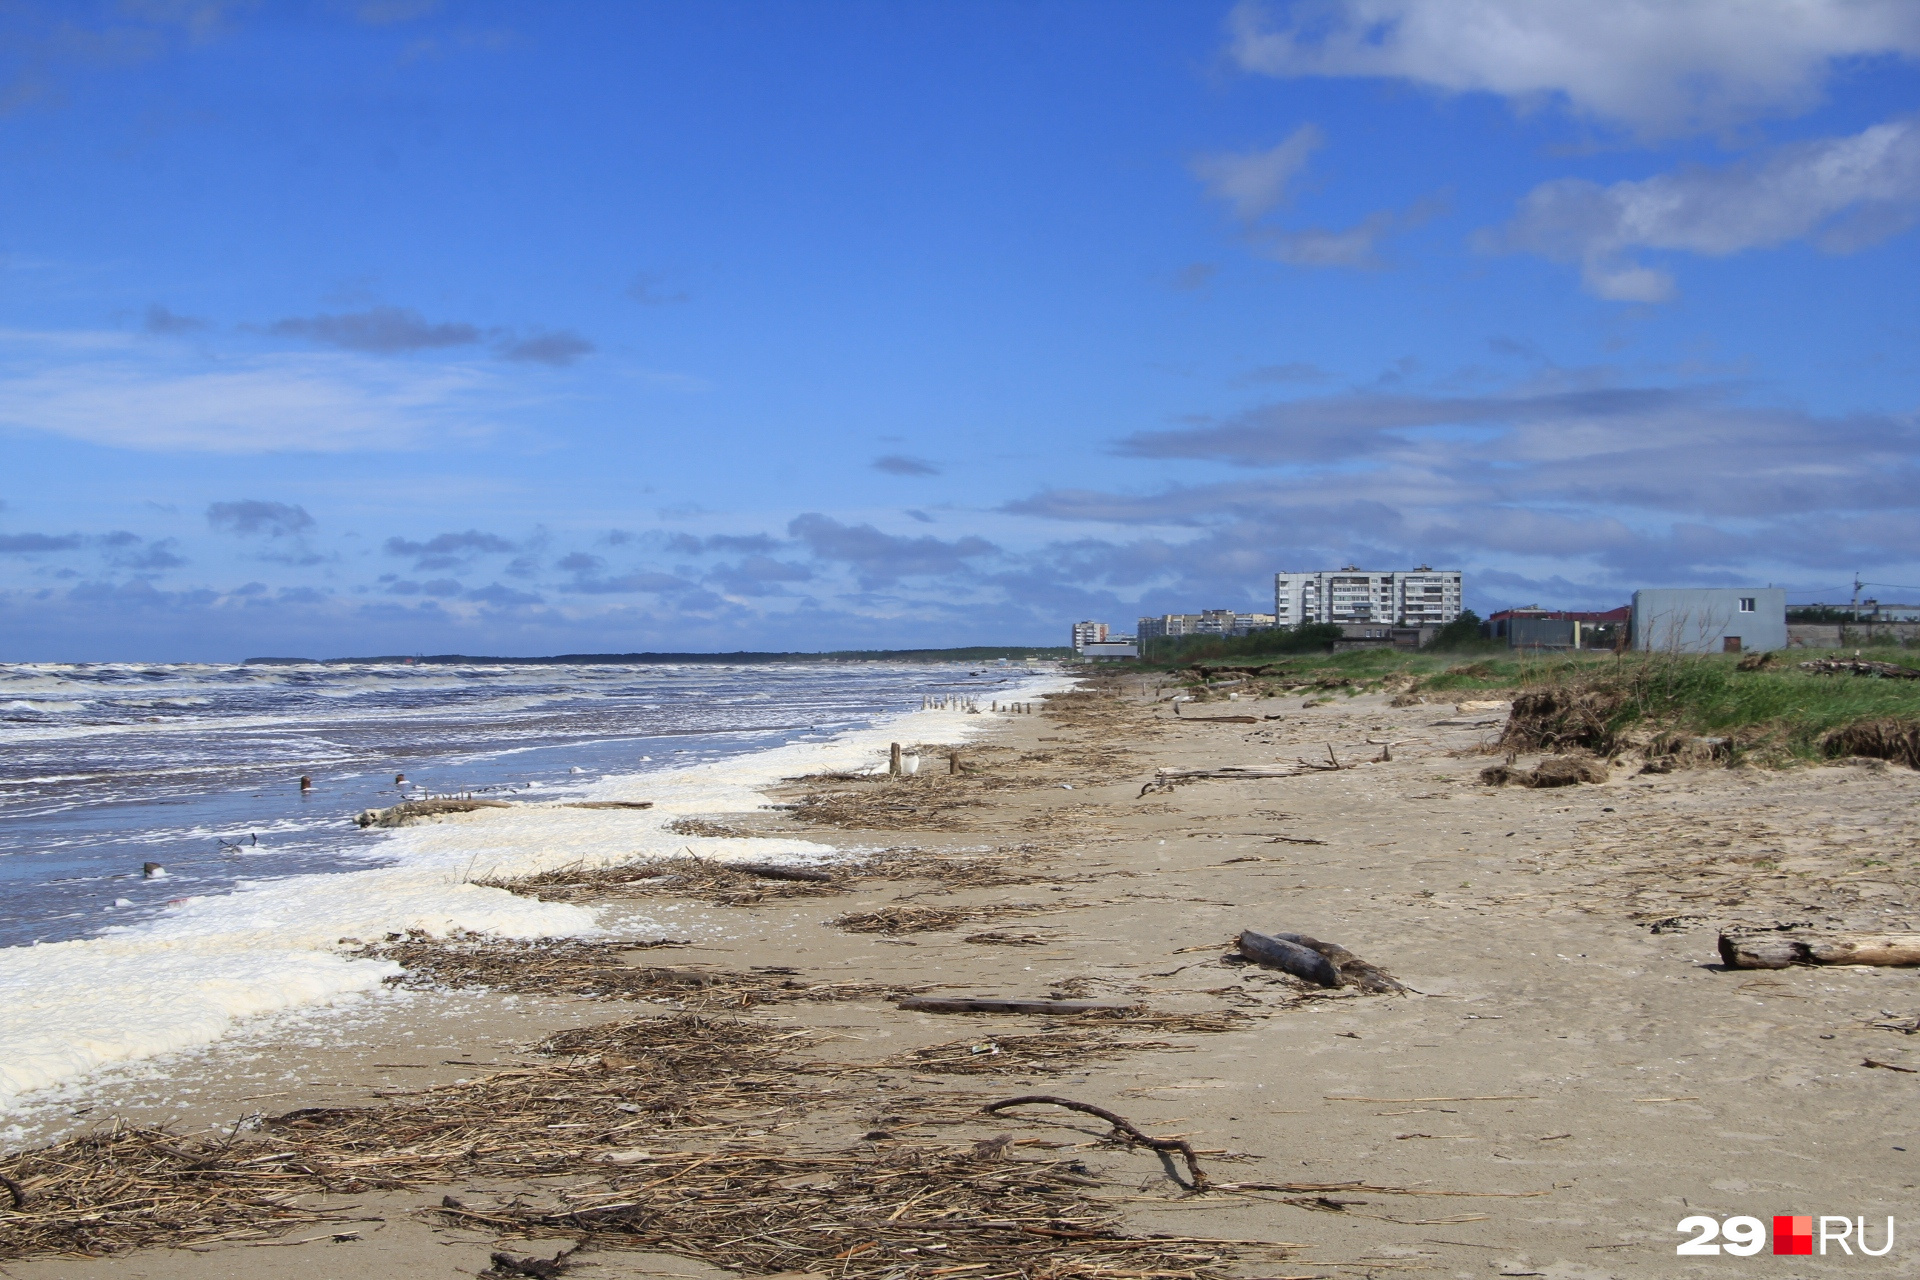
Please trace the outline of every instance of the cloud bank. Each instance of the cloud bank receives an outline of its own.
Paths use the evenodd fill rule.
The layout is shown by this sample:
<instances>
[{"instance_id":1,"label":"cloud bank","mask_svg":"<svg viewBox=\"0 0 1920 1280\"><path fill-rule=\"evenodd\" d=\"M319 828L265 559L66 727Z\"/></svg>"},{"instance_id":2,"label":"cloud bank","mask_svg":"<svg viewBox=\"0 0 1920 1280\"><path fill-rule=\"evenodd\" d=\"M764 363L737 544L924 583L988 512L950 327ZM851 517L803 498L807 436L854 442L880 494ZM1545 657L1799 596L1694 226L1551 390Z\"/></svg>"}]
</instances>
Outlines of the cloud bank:
<instances>
[{"instance_id":1,"label":"cloud bank","mask_svg":"<svg viewBox=\"0 0 1920 1280\"><path fill-rule=\"evenodd\" d=\"M1653 138L1722 129L1766 116L1798 113L1817 103L1835 61L1859 57L1920 55L1920 8L1906 0L1574 0L1331 0L1276 10L1245 0L1229 17L1230 55L1244 70L1279 77L1374 77L1402 79L1448 93L1483 92L1502 96L1523 110L1554 101L1582 116Z\"/></svg>"},{"instance_id":2,"label":"cloud bank","mask_svg":"<svg viewBox=\"0 0 1920 1280\"><path fill-rule=\"evenodd\" d=\"M1920 120L1909 117L1872 126L1857 135L1781 145L1748 162L1715 168L1702 166L1607 186L1580 179L1560 179L1534 188L1507 226L1482 238L1482 247L1493 251L1526 252L1580 265L1586 289L1602 298L1642 302L1666 301L1676 292L1671 274L1634 261L1635 250L1668 250L1720 257L1808 238L1828 252L1848 252L1874 244L1910 227L1920 215Z\"/></svg>"}]
</instances>

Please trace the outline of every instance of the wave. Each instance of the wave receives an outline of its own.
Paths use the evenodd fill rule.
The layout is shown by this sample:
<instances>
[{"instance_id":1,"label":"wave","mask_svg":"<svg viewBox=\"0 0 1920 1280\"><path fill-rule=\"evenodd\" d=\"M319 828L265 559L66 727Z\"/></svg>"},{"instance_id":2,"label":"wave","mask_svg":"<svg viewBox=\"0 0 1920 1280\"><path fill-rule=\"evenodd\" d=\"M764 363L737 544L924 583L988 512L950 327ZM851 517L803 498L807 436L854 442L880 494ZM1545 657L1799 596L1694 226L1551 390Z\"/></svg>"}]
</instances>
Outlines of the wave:
<instances>
[{"instance_id":1,"label":"wave","mask_svg":"<svg viewBox=\"0 0 1920 1280\"><path fill-rule=\"evenodd\" d=\"M826 859L835 854L829 845L799 839L687 837L664 829L682 816L749 809L761 802L761 789L789 775L880 766L890 739L965 740L998 720L993 714L921 710L879 720L871 727L654 773L609 775L578 790L589 799L653 801L647 811L584 810L529 803L464 820L388 833L373 850L391 864L371 869L242 883L228 895L175 899L159 917L85 939L0 949L0 1107L10 1106L23 1094L87 1077L103 1067L210 1044L247 1018L358 999L396 971L391 963L348 958L341 944L417 928L438 935L465 929L517 937L592 935L600 930L595 910L526 898L471 883L476 878L525 875L570 864L603 865L686 850L718 859ZM1007 696L1030 698L1070 683L1065 677L1025 675Z\"/></svg>"}]
</instances>

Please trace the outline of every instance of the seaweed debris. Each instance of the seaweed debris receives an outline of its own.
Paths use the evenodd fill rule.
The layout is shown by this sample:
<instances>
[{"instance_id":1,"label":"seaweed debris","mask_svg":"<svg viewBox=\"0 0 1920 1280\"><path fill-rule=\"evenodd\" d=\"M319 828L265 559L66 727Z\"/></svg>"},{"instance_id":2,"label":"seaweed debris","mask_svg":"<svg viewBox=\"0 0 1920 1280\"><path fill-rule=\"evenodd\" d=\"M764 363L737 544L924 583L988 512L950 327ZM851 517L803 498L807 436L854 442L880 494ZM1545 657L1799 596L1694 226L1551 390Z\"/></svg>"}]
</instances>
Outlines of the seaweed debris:
<instances>
[{"instance_id":1,"label":"seaweed debris","mask_svg":"<svg viewBox=\"0 0 1920 1280\"><path fill-rule=\"evenodd\" d=\"M849 932L894 935L904 933L948 930L960 924L993 919L1002 916L1032 914L1047 910L1037 903L939 907L915 905L895 905L868 912L852 913L834 918L826 923Z\"/></svg>"},{"instance_id":2,"label":"seaweed debris","mask_svg":"<svg viewBox=\"0 0 1920 1280\"><path fill-rule=\"evenodd\" d=\"M910 1050L890 1060L891 1065L944 1074L972 1075L1042 1074L1073 1070L1090 1060L1110 1058L1137 1051L1179 1048L1164 1039L1122 1038L1115 1034L1116 1028L1140 1028L1164 1032L1214 1034L1230 1031L1245 1022L1247 1016L1231 1010L1188 1013L1164 1013L1137 1008L1104 1014L1078 1015L1057 1021L1032 1032L975 1036Z\"/></svg>"},{"instance_id":3,"label":"seaweed debris","mask_svg":"<svg viewBox=\"0 0 1920 1280\"><path fill-rule=\"evenodd\" d=\"M22 1202L0 1213L0 1257L115 1253L132 1247L266 1239L297 1224L340 1220L351 1206L328 1209L300 1202L315 1193L341 1197L461 1179L506 1179L512 1184L493 1197L445 1198L432 1214L508 1236L564 1236L656 1249L744 1271L828 1270L849 1280L912 1279L952 1274L1118 1280L1122 1277L1217 1277L1252 1249L1287 1245L1124 1234L1116 1206L1089 1195L1100 1183L1078 1159L1011 1159L1009 1138L953 1145L904 1141L896 1134L928 1122L960 1123L977 1097L886 1095L887 1124L853 1145L801 1146L787 1130L818 1111L842 1117L861 1100L844 1078L868 1070L781 1060L782 1049L805 1035L753 1022L680 1014L626 1020L554 1034L536 1048L548 1061L398 1097L384 1106L298 1109L222 1138L120 1127L0 1159Z\"/></svg>"},{"instance_id":4,"label":"seaweed debris","mask_svg":"<svg viewBox=\"0 0 1920 1280\"><path fill-rule=\"evenodd\" d=\"M744 864L731 864L687 855L601 867L569 866L525 877L479 879L473 883L544 901L577 902L614 898L657 897L692 898L723 906L750 906L769 899L831 896L847 892L849 886L841 875L825 880L773 879Z\"/></svg>"},{"instance_id":5,"label":"seaweed debris","mask_svg":"<svg viewBox=\"0 0 1920 1280\"><path fill-rule=\"evenodd\" d=\"M571 995L594 998L669 1002L681 1008L707 1010L792 1002L879 999L916 992L922 988L860 981L820 983L806 981L791 968L777 967L747 972L700 967L636 965L627 960L636 950L691 945L673 940L601 942L550 938L520 940L467 934L441 939L416 930L405 936L362 947L351 954L356 958L393 960L407 971L386 981L411 989L484 987L516 994Z\"/></svg>"}]
</instances>

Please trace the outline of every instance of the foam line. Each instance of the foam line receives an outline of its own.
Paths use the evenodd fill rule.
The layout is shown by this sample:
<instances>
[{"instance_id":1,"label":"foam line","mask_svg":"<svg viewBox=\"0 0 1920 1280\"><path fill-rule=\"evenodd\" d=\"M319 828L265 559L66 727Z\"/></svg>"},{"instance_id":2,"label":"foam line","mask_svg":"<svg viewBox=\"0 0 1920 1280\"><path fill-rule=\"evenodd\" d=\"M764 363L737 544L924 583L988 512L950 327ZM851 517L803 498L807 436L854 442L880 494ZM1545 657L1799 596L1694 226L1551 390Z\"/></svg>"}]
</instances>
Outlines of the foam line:
<instances>
[{"instance_id":1,"label":"foam line","mask_svg":"<svg viewBox=\"0 0 1920 1280\"><path fill-rule=\"evenodd\" d=\"M829 845L794 839L686 837L664 829L678 817L750 810L765 800L760 789L793 774L884 767L890 740L956 742L979 735L999 716L925 710L896 716L829 741L800 743L663 772L610 776L587 789L587 799L654 801L647 811L581 810L532 803L370 837L395 864L374 869L243 884L234 893L183 900L160 917L87 939L0 949L0 1108L31 1091L82 1078L104 1066L210 1044L245 1018L356 998L398 970L392 963L347 959L340 938L376 939L418 928L439 936L462 929L524 938L593 934L598 928L594 909L541 902L467 882L475 878L525 875L572 864L603 865L687 851L710 858L816 860L834 856ZM1002 696L1020 699L1071 686L1071 678L1037 675Z\"/></svg>"}]
</instances>

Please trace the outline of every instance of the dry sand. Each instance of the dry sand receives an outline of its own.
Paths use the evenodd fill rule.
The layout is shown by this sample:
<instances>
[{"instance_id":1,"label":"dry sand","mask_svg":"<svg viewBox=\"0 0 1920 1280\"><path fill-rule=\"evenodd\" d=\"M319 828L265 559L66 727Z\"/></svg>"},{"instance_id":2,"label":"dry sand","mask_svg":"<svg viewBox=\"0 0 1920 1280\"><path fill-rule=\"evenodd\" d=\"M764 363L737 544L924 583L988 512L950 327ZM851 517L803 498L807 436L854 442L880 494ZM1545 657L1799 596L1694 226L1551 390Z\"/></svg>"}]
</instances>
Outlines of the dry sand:
<instances>
[{"instance_id":1,"label":"dry sand","mask_svg":"<svg viewBox=\"0 0 1920 1280\"><path fill-rule=\"evenodd\" d=\"M864 856L892 848L902 860L989 856L1024 884L865 877L837 896L770 896L753 905L649 904L699 947L633 953L631 963L749 972L754 966L793 968L801 983L856 982L950 994L1120 999L1168 1013L1244 1015L1230 1030L1062 1027L1045 1017L905 1013L877 990L859 998L754 1005L739 1016L799 1032L799 1062L893 1064L833 1078L838 1100L774 1128L809 1149L884 1152L897 1142L1024 1141L998 1155L1074 1158L1133 1233L1297 1243L1217 1267L1222 1275L1606 1276L1912 1274L1920 1063L1914 971L1862 968L1722 971L1713 945L1729 923L1913 928L1916 773L1863 763L1785 771L1709 768L1548 790L1486 787L1477 778L1500 715L1358 698L1189 703L1187 716L1256 715L1255 724L1184 720L1149 681L1105 679L962 750L967 775L795 783L780 797L800 810L719 817L759 832L801 831ZM289 1044L233 1043L192 1059L188 1078L129 1080L101 1091L80 1121L166 1119L188 1134L263 1109L354 1105L539 1060L523 1050L551 1030L662 1010L658 1004L471 992L398 996ZM381 1277L477 1274L495 1248L551 1257L569 1238L510 1239L427 1212L447 1193L489 1206L553 1198L555 1184L490 1177L307 1201L352 1210L266 1241L10 1262L15 1277ZM1692 1213L1864 1215L1876 1246L1889 1214L1902 1232L1886 1258L1677 1258L1675 1223ZM1242 928L1298 931L1343 944L1414 989L1405 997L1323 992L1229 958L1225 943ZM1216 1184L1359 1184L1355 1189L1191 1192L1171 1158L1109 1143L1104 1122L1041 1106L993 1118L971 1114L983 1099L1058 1094L1118 1111L1151 1134L1186 1137ZM601 1238L575 1257L568 1275L713 1277L734 1272ZM1288 778L1197 781L1140 796L1156 768L1374 761L1389 743L1390 760ZM945 930L853 933L828 921L906 907L976 912ZM805 1264L821 1274L873 1274L855 1255ZM1066 1046L1036 1061L1017 1051L1036 1034ZM1102 1054L1115 1035L1162 1046ZM1018 1272L977 1265L949 1270L962 1278Z\"/></svg>"}]
</instances>

